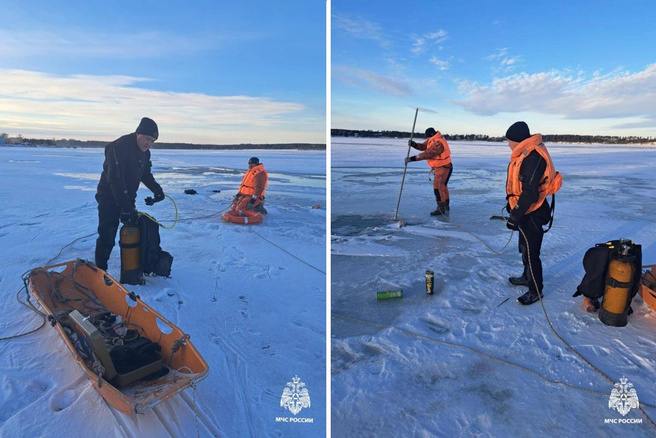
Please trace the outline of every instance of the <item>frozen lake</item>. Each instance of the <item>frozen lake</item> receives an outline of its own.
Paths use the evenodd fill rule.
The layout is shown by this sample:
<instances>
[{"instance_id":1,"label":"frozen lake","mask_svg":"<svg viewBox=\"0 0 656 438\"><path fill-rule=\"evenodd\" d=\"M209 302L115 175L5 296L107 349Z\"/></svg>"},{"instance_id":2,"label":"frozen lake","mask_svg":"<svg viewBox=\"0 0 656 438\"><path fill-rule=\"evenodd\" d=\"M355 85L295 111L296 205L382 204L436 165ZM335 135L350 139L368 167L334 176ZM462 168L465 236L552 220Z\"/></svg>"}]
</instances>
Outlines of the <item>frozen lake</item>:
<instances>
[{"instance_id":1,"label":"frozen lake","mask_svg":"<svg viewBox=\"0 0 656 438\"><path fill-rule=\"evenodd\" d=\"M505 204L505 174L510 152L505 144L451 142L454 170L450 181L451 217L447 223L428 216L436 206L426 163L410 163L399 214L409 225L399 229L393 219L407 148L407 139L332 138L332 431L335 436L563 436L584 432L596 436L653 436L656 428L635 409L626 417L643 418L643 424L606 425L604 419L621 417L607 407L612 385L571 352L549 329L539 303L525 308L514 301L525 289L508 285L507 276L522 273L516 232L505 249L510 233L501 221L489 221L490 215L498 215ZM627 328L605 327L595 315L582 312L579 299L571 297L583 275L582 256L591 245L611 239L628 238L643 245L643 263L656 263L656 193L653 182L656 147L547 144L557 169L564 175L564 186L557 196L556 217L552 230L545 235L542 252L545 282L545 306L558 332L585 357L617 381L624 376L635 385L642 407L656 420L656 340L656 314L636 296ZM376 302L376 290L403 289L403 299ZM435 271L435 295L427 296L424 291L424 270Z\"/></svg>"},{"instance_id":2,"label":"frozen lake","mask_svg":"<svg viewBox=\"0 0 656 438\"><path fill-rule=\"evenodd\" d=\"M141 416L129 417L109 408L75 362L57 333L48 325L32 335L0 343L0 436L104 436L131 437L190 436L325 436L325 273L325 153L309 151L206 151L152 150L153 173L166 192L177 200L181 220L172 230L161 230L162 248L174 256L172 278L148 278L146 286L130 286L140 297L187 333L210 366L209 376L194 389L190 389ZM20 274L47 262L83 258L93 260L98 209L94 196L103 161L103 149L67 149L0 147L0 198L3 204L0 219L0 303L4 311L0 321L0 338L38 326L40 318L17 303L14 295L21 285ZM248 227L223 223L219 213L228 207L238 187L249 156L258 156L271 174L266 204L269 214L263 225ZM295 376L299 376L309 390L312 405L298 414L315 422L287 424L276 421L276 417L293 416L279 405L284 387ZM137 197L137 207L171 226L174 211L169 199L147 208L142 199L151 194L143 185ZM118 278L121 260L117 243L109 263L109 272ZM63 246L83 236L53 260ZM187 187L199 192L194 196L182 194Z\"/></svg>"}]
</instances>

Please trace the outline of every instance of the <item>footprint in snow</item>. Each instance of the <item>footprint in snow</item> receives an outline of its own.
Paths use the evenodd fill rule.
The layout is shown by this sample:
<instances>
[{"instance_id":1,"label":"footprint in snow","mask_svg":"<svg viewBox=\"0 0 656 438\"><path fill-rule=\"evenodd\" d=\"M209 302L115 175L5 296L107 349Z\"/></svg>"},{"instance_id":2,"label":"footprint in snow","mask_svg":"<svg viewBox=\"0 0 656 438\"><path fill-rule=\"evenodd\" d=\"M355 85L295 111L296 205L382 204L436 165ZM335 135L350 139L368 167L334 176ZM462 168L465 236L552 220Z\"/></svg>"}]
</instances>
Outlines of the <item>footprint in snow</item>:
<instances>
[{"instance_id":1,"label":"footprint in snow","mask_svg":"<svg viewBox=\"0 0 656 438\"><path fill-rule=\"evenodd\" d=\"M482 328L480 332L477 334L477 338L481 341L485 343L491 343L494 339L494 337L492 333L488 330L484 328Z\"/></svg>"},{"instance_id":2,"label":"footprint in snow","mask_svg":"<svg viewBox=\"0 0 656 438\"><path fill-rule=\"evenodd\" d=\"M454 303L454 308L458 309L464 312L476 315L476 314L480 314L483 310L483 308L473 300L468 300L464 299L464 300Z\"/></svg>"},{"instance_id":3,"label":"footprint in snow","mask_svg":"<svg viewBox=\"0 0 656 438\"><path fill-rule=\"evenodd\" d=\"M26 384L23 381L10 378L2 378L2 386L3 390L10 394L22 391L21 397L10 397L6 400L0 402L0 425L27 406L33 403L36 403L39 398L47 392L52 383L44 380L33 380Z\"/></svg>"},{"instance_id":4,"label":"footprint in snow","mask_svg":"<svg viewBox=\"0 0 656 438\"><path fill-rule=\"evenodd\" d=\"M447 333L451 330L448 325L445 321L437 319L433 317L426 317L422 318L430 330L438 334L443 334Z\"/></svg>"},{"instance_id":5,"label":"footprint in snow","mask_svg":"<svg viewBox=\"0 0 656 438\"><path fill-rule=\"evenodd\" d=\"M50 400L50 407L53 412L58 412L63 410L67 408L72 405L74 401L78 398L78 394L72 389L68 389L54 394Z\"/></svg>"},{"instance_id":6,"label":"footprint in snow","mask_svg":"<svg viewBox=\"0 0 656 438\"><path fill-rule=\"evenodd\" d=\"M480 327L477 323L473 322L470 321L465 323L464 331L466 335L476 335L479 333Z\"/></svg>"}]
</instances>

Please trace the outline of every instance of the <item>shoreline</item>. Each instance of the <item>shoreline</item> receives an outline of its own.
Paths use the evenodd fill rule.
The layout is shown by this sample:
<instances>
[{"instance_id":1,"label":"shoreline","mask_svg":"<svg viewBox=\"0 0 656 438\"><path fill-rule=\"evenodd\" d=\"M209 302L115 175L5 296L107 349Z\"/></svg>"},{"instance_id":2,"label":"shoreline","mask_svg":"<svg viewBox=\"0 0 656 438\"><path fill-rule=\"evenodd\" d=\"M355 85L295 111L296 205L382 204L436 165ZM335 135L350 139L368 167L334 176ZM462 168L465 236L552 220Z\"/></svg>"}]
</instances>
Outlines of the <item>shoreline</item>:
<instances>
[{"instance_id":1,"label":"shoreline","mask_svg":"<svg viewBox=\"0 0 656 438\"><path fill-rule=\"evenodd\" d=\"M250 144L228 145L205 145L183 144L163 144L155 145L150 149L159 150L290 150L313 151L326 151L326 144L286 143L284 144ZM0 144L0 148L5 147L44 148L95 149L103 148L111 142L94 144L92 144L64 144L60 145L42 144Z\"/></svg>"}]
</instances>

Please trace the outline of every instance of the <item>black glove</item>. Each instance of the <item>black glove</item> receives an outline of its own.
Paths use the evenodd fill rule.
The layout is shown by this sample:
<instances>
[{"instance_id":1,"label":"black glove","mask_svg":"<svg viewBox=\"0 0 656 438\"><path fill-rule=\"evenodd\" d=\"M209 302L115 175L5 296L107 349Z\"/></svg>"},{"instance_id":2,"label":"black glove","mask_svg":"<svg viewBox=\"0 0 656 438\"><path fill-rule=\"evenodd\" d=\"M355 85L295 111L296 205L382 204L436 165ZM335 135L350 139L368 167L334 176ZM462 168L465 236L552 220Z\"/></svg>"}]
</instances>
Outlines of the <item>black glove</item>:
<instances>
[{"instance_id":1,"label":"black glove","mask_svg":"<svg viewBox=\"0 0 656 438\"><path fill-rule=\"evenodd\" d=\"M146 197L144 200L146 205L151 206L155 203L162 201L165 197L164 193L163 192L159 192L154 195L154 197Z\"/></svg>"},{"instance_id":2,"label":"black glove","mask_svg":"<svg viewBox=\"0 0 656 438\"><path fill-rule=\"evenodd\" d=\"M138 213L136 209L132 209L131 211L127 212L121 212L120 216L120 220L123 224L128 225L136 225L138 222Z\"/></svg>"},{"instance_id":3,"label":"black glove","mask_svg":"<svg viewBox=\"0 0 656 438\"><path fill-rule=\"evenodd\" d=\"M507 221L506 226L509 229L515 231L519 229L519 225L520 219L514 214L514 211L512 211Z\"/></svg>"},{"instance_id":4,"label":"black glove","mask_svg":"<svg viewBox=\"0 0 656 438\"><path fill-rule=\"evenodd\" d=\"M416 147L417 143L412 140L409 140L408 143L409 146L412 147Z\"/></svg>"},{"instance_id":5,"label":"black glove","mask_svg":"<svg viewBox=\"0 0 656 438\"><path fill-rule=\"evenodd\" d=\"M250 200L249 203L250 204L254 207L255 207L263 203L264 199L264 197L262 196L258 196L252 195Z\"/></svg>"},{"instance_id":6,"label":"black glove","mask_svg":"<svg viewBox=\"0 0 656 438\"><path fill-rule=\"evenodd\" d=\"M411 157L406 157L405 162L406 166L407 165L409 161L410 162L417 161L417 157L415 156L409 156Z\"/></svg>"}]
</instances>

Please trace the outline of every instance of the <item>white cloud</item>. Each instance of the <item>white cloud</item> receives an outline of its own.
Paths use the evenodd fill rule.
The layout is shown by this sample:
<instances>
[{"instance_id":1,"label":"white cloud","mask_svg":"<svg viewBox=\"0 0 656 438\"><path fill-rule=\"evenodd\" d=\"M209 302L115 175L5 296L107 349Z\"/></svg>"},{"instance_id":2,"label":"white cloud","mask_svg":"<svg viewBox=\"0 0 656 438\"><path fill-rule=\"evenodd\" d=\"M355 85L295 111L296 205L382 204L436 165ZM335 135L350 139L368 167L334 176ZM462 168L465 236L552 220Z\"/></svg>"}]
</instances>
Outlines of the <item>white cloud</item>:
<instances>
[{"instance_id":1,"label":"white cloud","mask_svg":"<svg viewBox=\"0 0 656 438\"><path fill-rule=\"evenodd\" d=\"M434 43L434 44L438 44L442 42L447 39L448 35L447 31L446 31L442 29L437 30L439 31L429 33L425 35L426 39Z\"/></svg>"},{"instance_id":2,"label":"white cloud","mask_svg":"<svg viewBox=\"0 0 656 438\"><path fill-rule=\"evenodd\" d=\"M333 17L332 24L333 28L342 30L358 38L371 40L377 42L382 48L389 48L390 44L389 40L385 37L381 27L376 23L362 19L356 19L340 15L334 15Z\"/></svg>"},{"instance_id":3,"label":"white cloud","mask_svg":"<svg viewBox=\"0 0 656 438\"><path fill-rule=\"evenodd\" d=\"M414 54L418 54L422 53L425 49L425 39L422 37L415 37L412 45L411 52Z\"/></svg>"},{"instance_id":4,"label":"white cloud","mask_svg":"<svg viewBox=\"0 0 656 438\"><path fill-rule=\"evenodd\" d=\"M611 128L618 129L638 129L645 128L653 130L656 130L656 116L646 116L640 121L634 122L620 123L612 126Z\"/></svg>"},{"instance_id":5,"label":"white cloud","mask_svg":"<svg viewBox=\"0 0 656 438\"><path fill-rule=\"evenodd\" d=\"M412 88L406 81L393 77L382 75L369 70L343 66L337 66L332 68L332 73L334 78L348 84L377 90L386 94L397 96L406 96L412 94Z\"/></svg>"},{"instance_id":6,"label":"white cloud","mask_svg":"<svg viewBox=\"0 0 656 438\"><path fill-rule=\"evenodd\" d=\"M258 142L294 142L299 141L324 142L323 117L303 113L304 108L302 104L263 97L241 96L215 96L206 94L157 91L140 87L149 79L124 76L57 75L33 71L0 69L0 131L52 137L109 140L134 129L141 116L150 116L158 122L162 141L209 143Z\"/></svg>"},{"instance_id":7,"label":"white cloud","mask_svg":"<svg viewBox=\"0 0 656 438\"><path fill-rule=\"evenodd\" d=\"M428 33L418 36L414 36L412 45L411 52L416 55L423 53L428 47L433 46L437 46L448 38L448 32L442 29L436 30L438 31Z\"/></svg>"},{"instance_id":8,"label":"white cloud","mask_svg":"<svg viewBox=\"0 0 656 438\"><path fill-rule=\"evenodd\" d=\"M45 30L33 31L0 29L0 56L7 58L23 58L37 56L73 56L77 58L84 57L109 57L122 59L143 58L151 58L167 55L196 53L216 49L225 43L229 39L246 37L247 34L224 36L218 33L192 36L188 34L184 36L158 32L108 33L81 31L70 29L59 29L55 32Z\"/></svg>"},{"instance_id":9,"label":"white cloud","mask_svg":"<svg viewBox=\"0 0 656 438\"><path fill-rule=\"evenodd\" d=\"M486 56L485 59L494 62L493 70L498 73L507 73L513 70L516 65L521 59L519 56L511 56L508 51L508 48L501 48L496 50L493 54Z\"/></svg>"},{"instance_id":10,"label":"white cloud","mask_svg":"<svg viewBox=\"0 0 656 438\"><path fill-rule=\"evenodd\" d=\"M430 63L431 63L437 66L437 68L441 71L445 71L449 69L450 65L449 61L438 59L438 58L434 56L430 58Z\"/></svg>"},{"instance_id":11,"label":"white cloud","mask_svg":"<svg viewBox=\"0 0 656 438\"><path fill-rule=\"evenodd\" d=\"M581 73L575 75L557 70L530 74L526 73L516 74L493 80L491 84L485 85L463 81L459 83L459 90L465 97L456 103L474 113L482 115L492 115L502 112L518 112L531 111L556 115L569 119L614 119L635 118L635 122L627 122L615 127L622 128L656 127L656 63L638 72L617 72L606 75L594 74L588 77Z\"/></svg>"}]
</instances>

